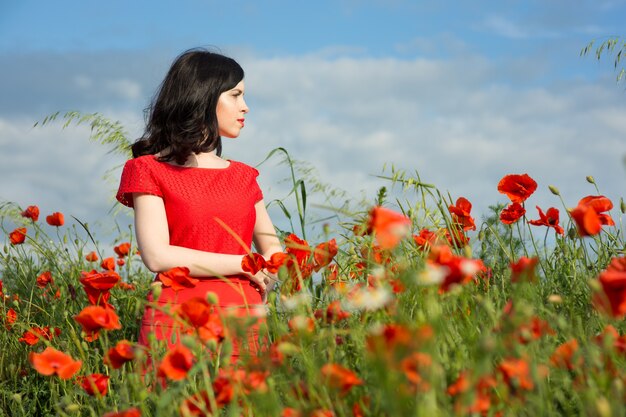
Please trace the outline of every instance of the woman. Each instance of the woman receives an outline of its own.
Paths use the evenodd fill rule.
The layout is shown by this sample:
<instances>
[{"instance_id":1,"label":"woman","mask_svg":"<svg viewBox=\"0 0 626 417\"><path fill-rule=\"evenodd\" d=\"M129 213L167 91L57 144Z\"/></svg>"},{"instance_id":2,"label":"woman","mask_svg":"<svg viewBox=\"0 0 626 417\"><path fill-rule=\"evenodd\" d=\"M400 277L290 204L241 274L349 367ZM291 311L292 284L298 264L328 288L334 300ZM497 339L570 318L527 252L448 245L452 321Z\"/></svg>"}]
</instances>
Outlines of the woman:
<instances>
[{"instance_id":1,"label":"woman","mask_svg":"<svg viewBox=\"0 0 626 417\"><path fill-rule=\"evenodd\" d=\"M251 275L242 270L241 261L253 242L257 251L267 258L282 249L263 201L262 193L256 181L258 170L239 162L221 158L221 137L236 138L244 126L245 116L249 110L244 99L244 71L233 59L201 49L185 51L175 60L151 104L145 134L132 146L133 158L124 166L117 198L121 203L134 208L137 240L143 262L152 272L161 273L176 267L187 267L192 277L201 278L195 287L177 291L166 286L156 301L160 307L179 304L195 297L205 297L209 291L217 294L221 311L234 310L240 315L248 314L251 306L262 305L273 282L264 271ZM151 333L158 339L166 339L169 346L180 341L178 337L172 337L172 319L159 308L147 308L143 317L139 338L139 344L148 345L148 337ZM254 327L246 342L253 351L257 335ZM239 341L235 341L233 355L237 357Z\"/></svg>"}]
</instances>

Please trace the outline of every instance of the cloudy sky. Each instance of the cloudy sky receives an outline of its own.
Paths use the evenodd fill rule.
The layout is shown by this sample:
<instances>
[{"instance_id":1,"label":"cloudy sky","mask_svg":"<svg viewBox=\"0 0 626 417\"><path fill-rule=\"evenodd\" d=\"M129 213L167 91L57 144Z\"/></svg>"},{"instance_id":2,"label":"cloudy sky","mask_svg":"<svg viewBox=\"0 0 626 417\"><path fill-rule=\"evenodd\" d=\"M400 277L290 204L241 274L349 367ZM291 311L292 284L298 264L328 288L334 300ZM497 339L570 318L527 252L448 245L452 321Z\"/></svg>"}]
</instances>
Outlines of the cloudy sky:
<instances>
[{"instance_id":1,"label":"cloudy sky","mask_svg":"<svg viewBox=\"0 0 626 417\"><path fill-rule=\"evenodd\" d=\"M216 48L240 61L246 72L246 97L251 110L241 137L225 142L225 156L255 165L279 145L317 171L318 179L358 198L373 195L385 182L377 177L385 165L415 173L455 197L464 196L473 202L477 217L490 205L507 200L495 190L498 180L507 173L528 173L540 183L538 193L529 200L530 206L561 206L548 190L548 184L557 186L571 207L583 196L596 193L585 177L592 174L602 192L617 203L625 195L626 95L624 84L616 84L612 58L579 57L586 43L625 35L626 0L565 1L561 0L520 0L456 2L445 0L322 0L313 2L188 0L178 2L110 0L106 2L5 0L0 2L0 199L24 206L37 203L45 214L58 210L87 222L110 222L118 170L109 183L102 178L107 170L120 166L125 159L90 141L88 128L53 124L33 128L33 124L51 113L77 110L86 113L98 112L108 118L122 122L130 139L141 135L144 110L174 57L187 48L199 46ZM273 161L259 167L266 201L285 196L287 169ZM314 203L324 204L322 196L311 197Z\"/></svg>"}]
</instances>

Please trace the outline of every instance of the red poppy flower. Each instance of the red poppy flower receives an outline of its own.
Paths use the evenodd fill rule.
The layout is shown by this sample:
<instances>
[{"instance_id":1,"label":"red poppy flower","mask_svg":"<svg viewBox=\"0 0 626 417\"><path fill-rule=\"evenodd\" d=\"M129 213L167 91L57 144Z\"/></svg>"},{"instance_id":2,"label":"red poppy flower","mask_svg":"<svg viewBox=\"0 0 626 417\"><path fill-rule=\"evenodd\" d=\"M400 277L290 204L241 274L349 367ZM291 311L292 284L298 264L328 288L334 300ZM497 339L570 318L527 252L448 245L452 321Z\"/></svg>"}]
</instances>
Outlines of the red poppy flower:
<instances>
[{"instance_id":1,"label":"red poppy flower","mask_svg":"<svg viewBox=\"0 0 626 417\"><path fill-rule=\"evenodd\" d=\"M130 254L130 243L126 242L125 242L114 247L114 251L118 256L118 257L122 258Z\"/></svg>"},{"instance_id":2,"label":"red poppy flower","mask_svg":"<svg viewBox=\"0 0 626 417\"><path fill-rule=\"evenodd\" d=\"M80 281L87 295L90 304L94 305L109 306L108 301L110 297L110 290L122 279L116 272L109 270L100 273L94 270L88 272L82 271Z\"/></svg>"},{"instance_id":3,"label":"red poppy flower","mask_svg":"<svg viewBox=\"0 0 626 417\"><path fill-rule=\"evenodd\" d=\"M538 257L529 258L525 257L520 257L518 261L510 263L511 273L511 282L535 282L536 280L535 269L539 261Z\"/></svg>"},{"instance_id":4,"label":"red poppy flower","mask_svg":"<svg viewBox=\"0 0 626 417\"><path fill-rule=\"evenodd\" d=\"M448 228L444 228L443 233L449 245L458 248L464 247L469 243L470 239L463 231L453 227L452 233Z\"/></svg>"},{"instance_id":5,"label":"red poppy flower","mask_svg":"<svg viewBox=\"0 0 626 417\"><path fill-rule=\"evenodd\" d=\"M121 267L125 265L125 260L123 258L119 258L116 260L116 264Z\"/></svg>"},{"instance_id":6,"label":"red poppy flower","mask_svg":"<svg viewBox=\"0 0 626 417\"><path fill-rule=\"evenodd\" d=\"M415 352L403 359L400 365L408 381L412 383L418 390L423 391L428 390L430 386L424 377L424 373L428 371L432 364L432 359L430 355L420 352Z\"/></svg>"},{"instance_id":7,"label":"red poppy flower","mask_svg":"<svg viewBox=\"0 0 626 417\"><path fill-rule=\"evenodd\" d=\"M371 209L369 213L368 225L367 229L369 233L373 233L378 244L383 249L391 249L398 245L400 241L410 233L411 224L411 220L404 215L383 207L378 206Z\"/></svg>"},{"instance_id":8,"label":"red poppy flower","mask_svg":"<svg viewBox=\"0 0 626 417\"><path fill-rule=\"evenodd\" d=\"M64 225L64 216L61 212L56 212L46 217L46 221L49 225L58 227Z\"/></svg>"},{"instance_id":9,"label":"red poppy flower","mask_svg":"<svg viewBox=\"0 0 626 417\"><path fill-rule=\"evenodd\" d=\"M444 267L445 274L440 284L440 292L448 292L453 285L466 284L476 277L478 273L486 269L481 260L477 259L470 259L458 256L454 254L449 246L441 245L432 248L427 261L432 265Z\"/></svg>"},{"instance_id":10,"label":"red poppy flower","mask_svg":"<svg viewBox=\"0 0 626 417\"><path fill-rule=\"evenodd\" d=\"M447 391L448 395L452 396L456 396L464 393L468 391L470 387L469 375L469 371L462 371L459 375L456 380L452 384L448 386Z\"/></svg>"},{"instance_id":11,"label":"red poppy flower","mask_svg":"<svg viewBox=\"0 0 626 417\"><path fill-rule=\"evenodd\" d=\"M598 279L602 288L602 293L597 295L594 300L595 304L600 310L605 312L614 317L619 318L626 316L626 257L617 257L612 259L610 263L604 271L600 273Z\"/></svg>"},{"instance_id":12,"label":"red poppy flower","mask_svg":"<svg viewBox=\"0 0 626 417\"><path fill-rule=\"evenodd\" d=\"M352 371L340 365L332 363L327 363L321 369L321 374L326 380L329 386L340 389L342 394L346 394L353 386L362 385L363 381Z\"/></svg>"},{"instance_id":13,"label":"red poppy flower","mask_svg":"<svg viewBox=\"0 0 626 417\"><path fill-rule=\"evenodd\" d=\"M580 200L578 204L574 209L570 210L570 214L577 226L578 232L580 236L591 236L600 233L602 225L615 225L614 220L607 214L603 213L613 208L613 204L609 199L603 196L587 196Z\"/></svg>"},{"instance_id":14,"label":"red poppy flower","mask_svg":"<svg viewBox=\"0 0 626 417\"><path fill-rule=\"evenodd\" d=\"M526 344L533 340L537 340L546 335L555 335L556 333L550 326L547 322L535 316L531 318L530 322L520 325L517 332L519 335L518 339L522 344Z\"/></svg>"},{"instance_id":15,"label":"red poppy flower","mask_svg":"<svg viewBox=\"0 0 626 417\"><path fill-rule=\"evenodd\" d=\"M112 368L117 369L123 366L123 364L132 360L135 358L135 351L134 346L127 341L123 340L117 343L115 347L109 349L107 353L104 358L104 363L111 366Z\"/></svg>"},{"instance_id":16,"label":"red poppy flower","mask_svg":"<svg viewBox=\"0 0 626 417\"><path fill-rule=\"evenodd\" d=\"M198 279L193 278L189 275L190 271L187 267L175 267L167 271L157 274L157 279L162 282L164 287L170 287L176 292L186 288L193 288L198 283Z\"/></svg>"},{"instance_id":17,"label":"red poppy flower","mask_svg":"<svg viewBox=\"0 0 626 417\"><path fill-rule=\"evenodd\" d=\"M514 223L524 216L525 212L526 212L524 208L521 204L515 202L510 204L504 209L502 211L500 215L500 220L505 224L510 224Z\"/></svg>"},{"instance_id":18,"label":"red poppy flower","mask_svg":"<svg viewBox=\"0 0 626 417\"><path fill-rule=\"evenodd\" d=\"M335 413L331 410L325 409L316 409L311 412L310 417L335 417Z\"/></svg>"},{"instance_id":19,"label":"red poppy flower","mask_svg":"<svg viewBox=\"0 0 626 417\"><path fill-rule=\"evenodd\" d=\"M38 221L39 215L40 215L40 211L38 207L34 205L31 205L26 208L21 214L22 217L28 218L32 220L34 222Z\"/></svg>"},{"instance_id":20,"label":"red poppy flower","mask_svg":"<svg viewBox=\"0 0 626 417\"><path fill-rule=\"evenodd\" d=\"M572 370L583 365L583 361L582 355L577 357L577 354L579 347L577 339L572 339L559 345L551 356L550 361L554 366L571 370Z\"/></svg>"},{"instance_id":21,"label":"red poppy flower","mask_svg":"<svg viewBox=\"0 0 626 417\"><path fill-rule=\"evenodd\" d=\"M141 410L135 407L133 407L122 411L105 413L102 417L141 417Z\"/></svg>"},{"instance_id":22,"label":"red poppy flower","mask_svg":"<svg viewBox=\"0 0 626 417\"><path fill-rule=\"evenodd\" d=\"M181 415L186 416L195 416L202 417L207 416L207 412L211 413L212 407L209 395L207 391L202 391L184 400L180 408ZM231 402L234 396L234 387L229 378L226 376L220 368L220 372L212 385L216 406L220 409Z\"/></svg>"},{"instance_id":23,"label":"red poppy flower","mask_svg":"<svg viewBox=\"0 0 626 417\"><path fill-rule=\"evenodd\" d=\"M286 237L284 241L286 248L286 253L293 255L296 259L298 264L301 268L305 266L309 259L311 253L311 249L306 240L301 239L296 235L292 233Z\"/></svg>"},{"instance_id":24,"label":"red poppy flower","mask_svg":"<svg viewBox=\"0 0 626 417\"><path fill-rule=\"evenodd\" d=\"M121 325L119 321L119 318L113 309L95 305L91 305L86 307L77 315L73 317L81 326L86 335L84 340L91 341L98 339L99 331L103 329L110 330L120 329Z\"/></svg>"},{"instance_id":25,"label":"red poppy flower","mask_svg":"<svg viewBox=\"0 0 626 417\"><path fill-rule=\"evenodd\" d=\"M530 220L529 223L535 226L542 226L551 227L555 229L556 233L563 235L565 230L559 225L559 210L553 207L549 208L545 214L538 205L536 207L539 213L540 219L536 220Z\"/></svg>"},{"instance_id":26,"label":"red poppy flower","mask_svg":"<svg viewBox=\"0 0 626 417\"><path fill-rule=\"evenodd\" d=\"M50 375L57 374L62 379L69 379L81 368L82 362L78 360L75 360L70 356L51 347L48 347L41 353L30 352L29 357L29 361L36 371L43 375L49 376Z\"/></svg>"},{"instance_id":27,"label":"red poppy flower","mask_svg":"<svg viewBox=\"0 0 626 417\"><path fill-rule=\"evenodd\" d=\"M449 211L452 215L452 220L461 226L463 230L476 230L474 219L470 215L472 204L468 200L463 197L459 197L457 200L455 205L451 205L448 207Z\"/></svg>"},{"instance_id":28,"label":"red poppy flower","mask_svg":"<svg viewBox=\"0 0 626 417\"><path fill-rule=\"evenodd\" d=\"M425 250L429 248L437 242L437 237L435 233L425 228L420 230L419 235L413 235L413 239L416 244L420 249Z\"/></svg>"},{"instance_id":29,"label":"red poppy flower","mask_svg":"<svg viewBox=\"0 0 626 417\"><path fill-rule=\"evenodd\" d=\"M498 367L498 369L502 375L506 384L513 389L518 389L531 390L534 388L534 384L530 374L530 368L528 362L524 359L508 359L502 361Z\"/></svg>"},{"instance_id":30,"label":"red poppy flower","mask_svg":"<svg viewBox=\"0 0 626 417\"><path fill-rule=\"evenodd\" d=\"M183 345L176 345L167 352L158 368L159 375L164 376L173 380L181 380L186 378L187 374L193 365L194 357L191 351Z\"/></svg>"},{"instance_id":31,"label":"red poppy flower","mask_svg":"<svg viewBox=\"0 0 626 417\"><path fill-rule=\"evenodd\" d=\"M101 267L102 268L108 271L114 271L116 267L115 260L112 256L107 258L103 259L100 265Z\"/></svg>"},{"instance_id":32,"label":"red poppy flower","mask_svg":"<svg viewBox=\"0 0 626 417\"><path fill-rule=\"evenodd\" d=\"M194 297L180 304L175 313L192 327L188 332L197 331L198 335L203 342L211 340L221 342L226 336L226 332L218 312L215 310L214 306L208 303L206 299L199 297Z\"/></svg>"},{"instance_id":33,"label":"red poppy flower","mask_svg":"<svg viewBox=\"0 0 626 417\"><path fill-rule=\"evenodd\" d=\"M9 309L6 314L5 322L5 326L9 331L15 322L17 319L17 313L13 308L9 308Z\"/></svg>"},{"instance_id":34,"label":"red poppy flower","mask_svg":"<svg viewBox=\"0 0 626 417\"><path fill-rule=\"evenodd\" d=\"M241 265L243 271L254 275L266 267L266 262L263 256L257 253L250 253L243 256Z\"/></svg>"},{"instance_id":35,"label":"red poppy flower","mask_svg":"<svg viewBox=\"0 0 626 417\"><path fill-rule=\"evenodd\" d=\"M500 181L498 185L498 191L503 194L506 194L513 203L523 203L528 197L534 193L537 188L537 184L531 177L526 174L518 175L514 174L504 176Z\"/></svg>"},{"instance_id":36,"label":"red poppy flower","mask_svg":"<svg viewBox=\"0 0 626 417\"><path fill-rule=\"evenodd\" d=\"M298 315L291 318L288 322L288 326L291 331L298 333L305 333L312 334L315 330L315 321L310 317Z\"/></svg>"},{"instance_id":37,"label":"red poppy flower","mask_svg":"<svg viewBox=\"0 0 626 417\"><path fill-rule=\"evenodd\" d=\"M326 310L319 309L314 312L314 316L318 319L322 319L323 318L325 322L330 324L337 323L350 317L351 314L349 312L342 310L340 300L334 300L327 306Z\"/></svg>"},{"instance_id":38,"label":"red poppy flower","mask_svg":"<svg viewBox=\"0 0 626 417\"><path fill-rule=\"evenodd\" d=\"M119 288L126 291L135 290L136 288L134 284L132 284L124 282L120 282L118 285Z\"/></svg>"},{"instance_id":39,"label":"red poppy flower","mask_svg":"<svg viewBox=\"0 0 626 417\"><path fill-rule=\"evenodd\" d=\"M107 394L108 390L108 386L109 376L97 373L78 377L77 381L89 396L99 395L103 396Z\"/></svg>"},{"instance_id":40,"label":"red poppy flower","mask_svg":"<svg viewBox=\"0 0 626 417\"><path fill-rule=\"evenodd\" d=\"M85 258L88 262L94 262L98 261L99 258L96 252L94 251L92 251L86 255Z\"/></svg>"},{"instance_id":41,"label":"red poppy flower","mask_svg":"<svg viewBox=\"0 0 626 417\"><path fill-rule=\"evenodd\" d=\"M583 198L579 201L578 206L584 205L593 208L598 215L601 224L611 226L616 225L610 215L603 213L613 209L613 204L610 199L604 196L599 196L587 196Z\"/></svg>"},{"instance_id":42,"label":"red poppy flower","mask_svg":"<svg viewBox=\"0 0 626 417\"><path fill-rule=\"evenodd\" d=\"M265 266L269 273L273 274L277 272L284 263L289 259L290 255L287 253L282 252L278 252L271 255L270 259L267 261Z\"/></svg>"},{"instance_id":43,"label":"red poppy flower","mask_svg":"<svg viewBox=\"0 0 626 417\"><path fill-rule=\"evenodd\" d=\"M18 228L17 228L9 234L9 238L10 242L12 245L16 245L24 243L26 237L27 229L28 228L22 227Z\"/></svg>"},{"instance_id":44,"label":"red poppy flower","mask_svg":"<svg viewBox=\"0 0 626 417\"><path fill-rule=\"evenodd\" d=\"M17 340L31 346L37 343L42 340L51 340L55 337L61 335L61 330L55 327L51 330L49 326L42 327L34 326L28 330L23 333L22 337Z\"/></svg>"},{"instance_id":45,"label":"red poppy flower","mask_svg":"<svg viewBox=\"0 0 626 417\"><path fill-rule=\"evenodd\" d=\"M45 271L36 278L36 285L41 288L45 288L49 284L53 283L53 279L50 271Z\"/></svg>"},{"instance_id":46,"label":"red poppy flower","mask_svg":"<svg viewBox=\"0 0 626 417\"><path fill-rule=\"evenodd\" d=\"M330 264L338 252L338 247L335 239L334 238L326 242L320 243L314 248L315 271L318 271L322 268Z\"/></svg>"},{"instance_id":47,"label":"red poppy flower","mask_svg":"<svg viewBox=\"0 0 626 417\"><path fill-rule=\"evenodd\" d=\"M294 408L287 407L282 410L280 417L302 417L302 413Z\"/></svg>"}]
</instances>

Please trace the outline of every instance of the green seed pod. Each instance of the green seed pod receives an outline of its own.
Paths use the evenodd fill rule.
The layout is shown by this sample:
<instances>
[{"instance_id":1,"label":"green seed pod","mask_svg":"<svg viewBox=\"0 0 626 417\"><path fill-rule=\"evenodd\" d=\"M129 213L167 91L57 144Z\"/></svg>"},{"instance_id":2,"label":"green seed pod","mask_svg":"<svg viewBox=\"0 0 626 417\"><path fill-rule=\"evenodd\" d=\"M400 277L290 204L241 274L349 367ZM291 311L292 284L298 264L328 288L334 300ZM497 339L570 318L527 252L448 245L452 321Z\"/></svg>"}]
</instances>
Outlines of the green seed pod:
<instances>
[{"instance_id":1,"label":"green seed pod","mask_svg":"<svg viewBox=\"0 0 626 417\"><path fill-rule=\"evenodd\" d=\"M12 395L12 398L15 402L20 403L22 402L22 396L18 393L16 393Z\"/></svg>"},{"instance_id":2,"label":"green seed pod","mask_svg":"<svg viewBox=\"0 0 626 417\"><path fill-rule=\"evenodd\" d=\"M153 300L158 300L162 292L162 283L157 281L150 284L153 298Z\"/></svg>"},{"instance_id":3,"label":"green seed pod","mask_svg":"<svg viewBox=\"0 0 626 417\"><path fill-rule=\"evenodd\" d=\"M206 295L206 301L213 305L217 305L219 301L219 299L218 295L214 292L208 292Z\"/></svg>"},{"instance_id":4,"label":"green seed pod","mask_svg":"<svg viewBox=\"0 0 626 417\"><path fill-rule=\"evenodd\" d=\"M595 184L595 180L594 180L593 176L587 176L586 178L587 182L591 184Z\"/></svg>"},{"instance_id":5,"label":"green seed pod","mask_svg":"<svg viewBox=\"0 0 626 417\"><path fill-rule=\"evenodd\" d=\"M555 196L560 196L560 192L558 188L554 186L551 185L548 187L552 194L557 195Z\"/></svg>"},{"instance_id":6,"label":"green seed pod","mask_svg":"<svg viewBox=\"0 0 626 417\"><path fill-rule=\"evenodd\" d=\"M613 415L609 401L604 397L602 396L596 400L596 409L598 414L597 415L601 417L610 417Z\"/></svg>"},{"instance_id":7,"label":"green seed pod","mask_svg":"<svg viewBox=\"0 0 626 417\"><path fill-rule=\"evenodd\" d=\"M626 203L623 198L620 198L620 209L622 213L622 214L626 214Z\"/></svg>"}]
</instances>

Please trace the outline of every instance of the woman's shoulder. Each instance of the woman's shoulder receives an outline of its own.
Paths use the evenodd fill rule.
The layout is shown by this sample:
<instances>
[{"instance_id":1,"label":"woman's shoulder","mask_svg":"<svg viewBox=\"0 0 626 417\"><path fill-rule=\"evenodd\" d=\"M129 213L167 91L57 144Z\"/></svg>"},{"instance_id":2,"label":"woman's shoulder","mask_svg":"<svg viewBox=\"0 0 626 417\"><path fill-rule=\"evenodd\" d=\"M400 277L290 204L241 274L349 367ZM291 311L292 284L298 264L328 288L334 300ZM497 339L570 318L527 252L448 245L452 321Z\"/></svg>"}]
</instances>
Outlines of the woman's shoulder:
<instances>
[{"instance_id":1,"label":"woman's shoulder","mask_svg":"<svg viewBox=\"0 0 626 417\"><path fill-rule=\"evenodd\" d=\"M229 167L234 168L235 171L239 171L255 176L255 177L259 175L259 171L255 168L243 162L235 160L229 159L231 166Z\"/></svg>"}]
</instances>

